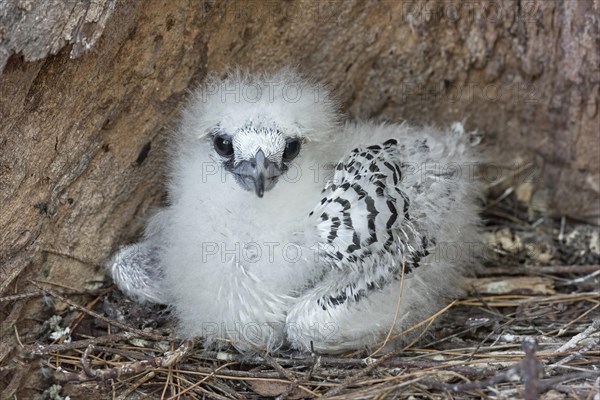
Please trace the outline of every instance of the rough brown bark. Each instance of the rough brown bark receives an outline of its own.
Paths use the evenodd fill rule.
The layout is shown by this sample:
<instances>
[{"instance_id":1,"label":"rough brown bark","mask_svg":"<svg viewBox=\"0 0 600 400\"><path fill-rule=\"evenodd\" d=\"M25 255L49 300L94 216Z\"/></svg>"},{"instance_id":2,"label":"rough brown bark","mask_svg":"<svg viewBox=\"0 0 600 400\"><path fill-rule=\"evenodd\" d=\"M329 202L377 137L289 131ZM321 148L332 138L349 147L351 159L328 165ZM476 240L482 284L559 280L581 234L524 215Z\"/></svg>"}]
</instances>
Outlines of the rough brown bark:
<instances>
[{"instance_id":1,"label":"rough brown bark","mask_svg":"<svg viewBox=\"0 0 600 400\"><path fill-rule=\"evenodd\" d=\"M114 9L115 0L50 0L39 2L21 0L5 1L0 4L0 72L4 67L9 57L15 53L21 53L26 61L33 61L41 59L50 54L54 55L68 43L73 45L71 51L70 56L74 58L91 49L101 35L107 21L110 17Z\"/></svg>"},{"instance_id":2,"label":"rough brown bark","mask_svg":"<svg viewBox=\"0 0 600 400\"><path fill-rule=\"evenodd\" d=\"M562 1L339 1L240 2L91 0L87 2L6 0L0 4L0 70L6 61L0 80L0 295L27 290L27 278L45 279L79 288L103 273L98 267L117 245L132 239L139 232L148 209L158 204L162 196L161 171L165 136L187 89L211 71L221 72L230 64L256 69L272 69L291 64L319 79L327 81L351 116L441 124L464 120L468 128L480 130L489 146L493 161L507 166L535 162L539 178L533 181L538 198L547 203L549 214L600 219L600 32L600 3L596 0ZM0 363L8 363L16 345L14 325L22 335L35 328L41 302L11 303L1 312ZM0 382L11 382L11 373L0 374ZM87 42L92 48L84 54Z\"/></svg>"}]
</instances>

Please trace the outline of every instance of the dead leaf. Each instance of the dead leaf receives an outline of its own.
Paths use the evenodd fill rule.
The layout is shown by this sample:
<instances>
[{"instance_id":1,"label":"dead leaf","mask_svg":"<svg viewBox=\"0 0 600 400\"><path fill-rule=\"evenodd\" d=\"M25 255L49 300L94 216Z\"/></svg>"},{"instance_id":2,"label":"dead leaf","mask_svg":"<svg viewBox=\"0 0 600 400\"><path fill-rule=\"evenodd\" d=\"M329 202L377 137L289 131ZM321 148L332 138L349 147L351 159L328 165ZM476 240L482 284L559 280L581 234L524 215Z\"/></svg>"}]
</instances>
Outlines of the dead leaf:
<instances>
[{"instance_id":1,"label":"dead leaf","mask_svg":"<svg viewBox=\"0 0 600 400\"><path fill-rule=\"evenodd\" d=\"M539 277L496 277L492 278L487 278L473 279L469 282L472 293L500 295L501 294L524 294L547 295L556 294L553 285L553 280L549 278Z\"/></svg>"},{"instance_id":2,"label":"dead leaf","mask_svg":"<svg viewBox=\"0 0 600 400\"><path fill-rule=\"evenodd\" d=\"M268 397L276 397L286 392L291 384L279 382L259 380L261 381L248 381L248 383L251 387L253 391L261 396ZM299 388L294 388L287 397L289 399L299 399L312 398L309 394L303 390Z\"/></svg>"}]
</instances>

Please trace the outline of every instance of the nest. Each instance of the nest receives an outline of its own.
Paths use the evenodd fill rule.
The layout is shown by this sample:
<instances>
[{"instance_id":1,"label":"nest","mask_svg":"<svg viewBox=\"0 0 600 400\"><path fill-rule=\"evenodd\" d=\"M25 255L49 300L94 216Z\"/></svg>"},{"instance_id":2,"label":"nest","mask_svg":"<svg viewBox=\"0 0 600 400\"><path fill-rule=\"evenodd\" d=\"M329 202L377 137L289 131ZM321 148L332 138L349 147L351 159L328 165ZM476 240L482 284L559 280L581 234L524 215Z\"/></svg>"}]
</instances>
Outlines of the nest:
<instances>
[{"instance_id":1,"label":"nest","mask_svg":"<svg viewBox=\"0 0 600 400\"><path fill-rule=\"evenodd\" d=\"M457 300L419 325L429 327L417 340L402 350L390 353L354 353L339 358L314 354L239 354L225 344L220 352L204 349L201 340L175 338L167 310L159 307L142 307L123 298L114 287L102 287L90 295L42 282L32 282L40 292L1 298L4 303L28 296L43 296L55 314L33 338L31 334L21 340L20 357L0 369L0 379L9 385L2 393L13 396L22 381L26 363L39 363L36 389L48 399L85 398L144 399L238 399L271 397L294 399L322 397L352 399L377 398L426 399L452 398L598 399L600 395L600 243L598 228L563 219L555 220L543 218L523 206L511 190L488 202L484 212L489 248L487 264L476 279L470 280L470 297ZM59 303L67 306L59 313L53 307Z\"/></svg>"}]
</instances>

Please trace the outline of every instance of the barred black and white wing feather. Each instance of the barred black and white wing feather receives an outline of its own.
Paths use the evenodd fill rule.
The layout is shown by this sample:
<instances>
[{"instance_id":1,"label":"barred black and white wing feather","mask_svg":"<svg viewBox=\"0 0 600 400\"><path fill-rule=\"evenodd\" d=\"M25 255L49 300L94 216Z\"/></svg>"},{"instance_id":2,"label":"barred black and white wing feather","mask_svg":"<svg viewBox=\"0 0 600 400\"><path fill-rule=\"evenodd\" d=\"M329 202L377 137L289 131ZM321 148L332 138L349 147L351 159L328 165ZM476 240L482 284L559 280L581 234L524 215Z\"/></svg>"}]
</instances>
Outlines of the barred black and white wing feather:
<instances>
[{"instance_id":1,"label":"barred black and white wing feather","mask_svg":"<svg viewBox=\"0 0 600 400\"><path fill-rule=\"evenodd\" d=\"M323 191L324 196L318 206L308 215L317 217L317 229L326 240L321 253L328 258L335 269L344 266L354 266L359 269L364 260L373 254L388 253L396 258L399 254L412 264L423 250L422 245L427 239L419 234L412 225L409 213L410 200L400 185L402 178L402 165L395 138L380 144L352 150L349 155L338 163L332 180L328 182Z\"/></svg>"}]
</instances>

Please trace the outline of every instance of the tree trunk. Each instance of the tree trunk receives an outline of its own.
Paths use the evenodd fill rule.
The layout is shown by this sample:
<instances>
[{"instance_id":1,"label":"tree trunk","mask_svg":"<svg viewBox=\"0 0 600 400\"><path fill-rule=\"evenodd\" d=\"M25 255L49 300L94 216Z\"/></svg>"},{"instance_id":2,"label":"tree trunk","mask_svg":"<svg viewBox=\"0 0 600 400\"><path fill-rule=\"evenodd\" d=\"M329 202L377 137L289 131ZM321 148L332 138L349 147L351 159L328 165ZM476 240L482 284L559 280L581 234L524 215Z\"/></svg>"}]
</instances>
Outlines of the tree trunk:
<instances>
[{"instance_id":1,"label":"tree trunk","mask_svg":"<svg viewBox=\"0 0 600 400\"><path fill-rule=\"evenodd\" d=\"M187 91L210 71L223 72L227 66L237 65L261 71L293 64L312 77L328 82L351 117L438 124L464 121L468 129L480 131L489 150L490 164L483 180L497 181L500 171L533 163L536 167L504 183L518 188L525 184L532 188L531 203L551 215L567 215L599 222L600 214L600 66L600 3L596 0L562 1L490 1L468 2L428 1L297 1L271 2L63 0L43 1L5 0L0 3L0 248L0 296L34 291L28 279L46 280L77 289L92 287L104 275L100 265L120 245L136 238L151 207L161 204L165 140ZM8 365L17 352L16 330L22 338L40 331L39 321L47 317L42 302L36 299L5 302L1 314L0 364ZM26 379L30 366L0 372L2 399L12 396L21 384L21 399L35 393Z\"/></svg>"}]
</instances>

